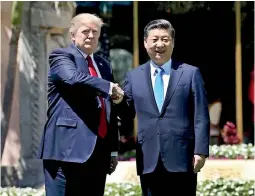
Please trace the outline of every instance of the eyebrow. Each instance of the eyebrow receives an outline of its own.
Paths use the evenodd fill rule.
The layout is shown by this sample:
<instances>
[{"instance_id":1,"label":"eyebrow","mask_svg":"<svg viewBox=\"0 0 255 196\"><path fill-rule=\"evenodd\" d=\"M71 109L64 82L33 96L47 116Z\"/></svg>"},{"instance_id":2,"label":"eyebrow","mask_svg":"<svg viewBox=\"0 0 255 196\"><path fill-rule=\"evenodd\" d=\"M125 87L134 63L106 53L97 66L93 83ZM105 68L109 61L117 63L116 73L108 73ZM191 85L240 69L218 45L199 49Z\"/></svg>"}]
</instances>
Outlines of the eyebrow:
<instances>
[{"instance_id":1,"label":"eyebrow","mask_svg":"<svg viewBox=\"0 0 255 196\"><path fill-rule=\"evenodd\" d=\"M89 31L91 30L94 31L98 32L98 30L89 28L82 30L82 32Z\"/></svg>"},{"instance_id":2,"label":"eyebrow","mask_svg":"<svg viewBox=\"0 0 255 196\"><path fill-rule=\"evenodd\" d=\"M152 36L152 40L154 38L158 38L162 36L159 36ZM170 38L170 36L163 36L161 37L164 38Z\"/></svg>"}]
</instances>

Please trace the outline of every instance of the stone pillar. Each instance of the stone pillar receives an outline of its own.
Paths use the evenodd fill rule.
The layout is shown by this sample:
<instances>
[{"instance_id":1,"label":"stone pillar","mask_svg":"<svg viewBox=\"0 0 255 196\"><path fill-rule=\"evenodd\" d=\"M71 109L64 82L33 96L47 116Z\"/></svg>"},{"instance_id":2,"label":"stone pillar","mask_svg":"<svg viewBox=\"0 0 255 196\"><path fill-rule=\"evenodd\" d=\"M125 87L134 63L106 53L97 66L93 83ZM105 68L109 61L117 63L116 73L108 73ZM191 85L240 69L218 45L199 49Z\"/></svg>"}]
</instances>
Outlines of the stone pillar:
<instances>
[{"instance_id":1,"label":"stone pillar","mask_svg":"<svg viewBox=\"0 0 255 196\"><path fill-rule=\"evenodd\" d=\"M19 46L20 56L19 92L20 110L20 134L21 148L19 164L14 169L7 168L2 175L2 186L39 187L43 185L44 181L42 166L42 161L36 158L43 130L47 117L47 83L48 61L48 55L53 48L61 47L65 47L70 43L67 34L70 21L73 15L73 9L65 2L61 2L57 5L53 2L40 2L24 2L24 11L22 23L22 33L20 37L20 42Z\"/></svg>"}]
</instances>

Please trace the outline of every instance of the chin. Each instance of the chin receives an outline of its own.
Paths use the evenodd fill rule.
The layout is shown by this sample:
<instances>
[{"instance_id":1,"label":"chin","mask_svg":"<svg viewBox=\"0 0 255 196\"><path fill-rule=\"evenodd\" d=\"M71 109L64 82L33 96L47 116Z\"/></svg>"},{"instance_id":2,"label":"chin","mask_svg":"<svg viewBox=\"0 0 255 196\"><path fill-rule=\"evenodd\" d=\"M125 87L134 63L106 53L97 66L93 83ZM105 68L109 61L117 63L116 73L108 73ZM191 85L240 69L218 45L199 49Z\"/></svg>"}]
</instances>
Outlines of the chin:
<instances>
[{"instance_id":1,"label":"chin","mask_svg":"<svg viewBox=\"0 0 255 196\"><path fill-rule=\"evenodd\" d=\"M165 62L166 61L162 58L154 58L155 63L160 64L164 64Z\"/></svg>"},{"instance_id":2,"label":"chin","mask_svg":"<svg viewBox=\"0 0 255 196\"><path fill-rule=\"evenodd\" d=\"M164 60L164 58L160 57L155 57L155 60L159 62L165 61Z\"/></svg>"}]
</instances>

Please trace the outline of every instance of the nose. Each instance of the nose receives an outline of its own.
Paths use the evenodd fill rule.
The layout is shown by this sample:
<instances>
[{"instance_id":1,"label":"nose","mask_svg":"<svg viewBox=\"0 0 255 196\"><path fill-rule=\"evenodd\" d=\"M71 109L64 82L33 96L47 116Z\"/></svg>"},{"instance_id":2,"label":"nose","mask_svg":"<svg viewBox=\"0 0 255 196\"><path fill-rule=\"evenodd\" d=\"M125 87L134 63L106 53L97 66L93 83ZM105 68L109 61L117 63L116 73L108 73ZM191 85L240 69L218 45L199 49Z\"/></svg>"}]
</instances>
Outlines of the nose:
<instances>
[{"instance_id":1,"label":"nose","mask_svg":"<svg viewBox=\"0 0 255 196\"><path fill-rule=\"evenodd\" d=\"M156 47L163 47L164 45L163 41L159 40L156 44Z\"/></svg>"},{"instance_id":2,"label":"nose","mask_svg":"<svg viewBox=\"0 0 255 196\"><path fill-rule=\"evenodd\" d=\"M88 35L89 38L93 38L94 36L92 31L90 31Z\"/></svg>"}]
</instances>

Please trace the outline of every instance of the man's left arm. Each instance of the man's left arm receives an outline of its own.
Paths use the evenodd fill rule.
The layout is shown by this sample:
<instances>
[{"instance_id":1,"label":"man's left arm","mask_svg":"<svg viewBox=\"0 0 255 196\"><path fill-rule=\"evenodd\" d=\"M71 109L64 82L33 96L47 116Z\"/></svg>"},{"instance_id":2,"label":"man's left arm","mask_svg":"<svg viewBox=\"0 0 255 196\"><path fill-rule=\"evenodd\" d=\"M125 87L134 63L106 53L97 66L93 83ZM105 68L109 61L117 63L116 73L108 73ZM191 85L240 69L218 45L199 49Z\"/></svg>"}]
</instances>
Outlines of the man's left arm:
<instances>
[{"instance_id":1,"label":"man's left arm","mask_svg":"<svg viewBox=\"0 0 255 196\"><path fill-rule=\"evenodd\" d=\"M206 91L204 87L204 82L201 74L199 69L197 68L196 68L193 73L192 82L192 89L194 104L194 120L195 142L195 148L194 153L195 155L199 155L203 157L208 157L209 155L209 141L210 133L209 135L210 127L209 111L208 108L207 95Z\"/></svg>"}]
</instances>

